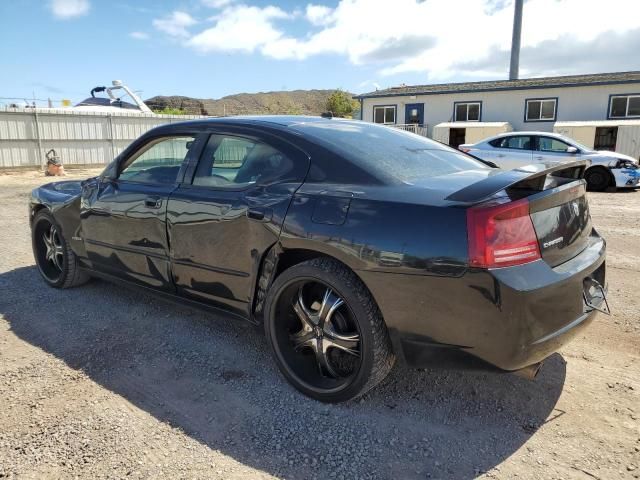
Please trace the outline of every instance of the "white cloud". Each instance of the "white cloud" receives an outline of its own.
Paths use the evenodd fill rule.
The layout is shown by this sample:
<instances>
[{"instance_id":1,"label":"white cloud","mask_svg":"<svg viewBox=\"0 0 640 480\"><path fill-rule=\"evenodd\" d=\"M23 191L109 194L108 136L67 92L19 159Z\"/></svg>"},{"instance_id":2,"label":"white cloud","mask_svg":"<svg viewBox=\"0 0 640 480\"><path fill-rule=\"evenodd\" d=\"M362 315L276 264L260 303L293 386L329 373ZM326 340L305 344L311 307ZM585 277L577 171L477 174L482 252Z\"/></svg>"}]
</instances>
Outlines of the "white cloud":
<instances>
[{"instance_id":1,"label":"white cloud","mask_svg":"<svg viewBox=\"0 0 640 480\"><path fill-rule=\"evenodd\" d=\"M63 19L68 19L85 15L90 11L90 4L88 0L51 0L50 7L53 14L56 18Z\"/></svg>"},{"instance_id":2,"label":"white cloud","mask_svg":"<svg viewBox=\"0 0 640 480\"><path fill-rule=\"evenodd\" d=\"M145 33L146 32L132 31L134 32L130 32L129 36L132 38L139 40L147 40L150 38L149 34Z\"/></svg>"},{"instance_id":3,"label":"white cloud","mask_svg":"<svg viewBox=\"0 0 640 480\"><path fill-rule=\"evenodd\" d=\"M273 20L290 18L289 14L277 7L269 6L262 8L253 6L239 5L227 8L219 15L214 18L215 25L199 33L188 40L188 45L202 52L223 51L239 51L249 53L279 40L283 34L273 24Z\"/></svg>"},{"instance_id":4,"label":"white cloud","mask_svg":"<svg viewBox=\"0 0 640 480\"><path fill-rule=\"evenodd\" d=\"M234 2L236 0L201 0L202 4L203 4L208 7L215 8L222 8L227 6Z\"/></svg>"},{"instance_id":5,"label":"white cloud","mask_svg":"<svg viewBox=\"0 0 640 480\"><path fill-rule=\"evenodd\" d=\"M324 26L330 24L334 20L333 15L333 8L322 5L307 4L305 16L310 23L317 26Z\"/></svg>"},{"instance_id":6,"label":"white cloud","mask_svg":"<svg viewBox=\"0 0 640 480\"><path fill-rule=\"evenodd\" d=\"M185 45L203 52L258 52L270 58L302 60L319 54L335 54L344 56L354 65L372 64L379 65L379 75L400 75L411 72L424 72L430 81L445 81L451 77L505 76L509 65L503 59L510 48L513 17L513 0L393 0L340 0L335 8L310 2L303 11L286 12L275 6L261 7L227 3L234 0L201 0L223 9L212 18L213 26L189 37L186 27L196 23L190 16L188 25L182 24L173 35L186 38ZM540 60L540 49L550 60L559 49L553 47L554 41L563 46L562 53L568 73L579 72L585 63L571 60L570 45L579 45L582 56L591 42L610 42L610 50L620 49L622 35L638 28L637 19L640 15L640 0L607 0L607 8L602 8L602 0L527 0L524 7L521 70L526 75L544 75L558 70L558 66L546 67ZM290 34L280 20L295 21L304 14L304 20L315 27L305 34ZM602 47L591 64L613 65ZM538 57L527 67L527 56L534 52ZM626 66L634 63L631 57L621 64Z\"/></svg>"},{"instance_id":7,"label":"white cloud","mask_svg":"<svg viewBox=\"0 0 640 480\"><path fill-rule=\"evenodd\" d=\"M188 38L190 35L187 28L197 23L195 19L185 12L179 11L174 11L169 15L160 19L154 19L152 23L155 28L171 36Z\"/></svg>"}]
</instances>

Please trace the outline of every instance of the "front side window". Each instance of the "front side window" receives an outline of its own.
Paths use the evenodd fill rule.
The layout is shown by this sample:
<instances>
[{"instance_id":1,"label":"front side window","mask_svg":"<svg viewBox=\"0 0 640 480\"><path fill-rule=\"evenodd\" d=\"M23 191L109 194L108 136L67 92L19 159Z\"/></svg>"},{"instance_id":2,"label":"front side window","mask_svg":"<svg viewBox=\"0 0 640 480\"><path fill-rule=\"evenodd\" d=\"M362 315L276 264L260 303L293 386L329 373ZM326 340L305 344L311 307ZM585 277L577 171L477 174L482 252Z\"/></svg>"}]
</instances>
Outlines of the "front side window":
<instances>
[{"instance_id":1,"label":"front side window","mask_svg":"<svg viewBox=\"0 0 640 480\"><path fill-rule=\"evenodd\" d=\"M193 182L194 185L213 187L232 188L241 188L255 183L266 184L277 180L284 181L293 173L294 163L291 159L270 145L254 139L225 135L211 135L199 162Z\"/></svg>"},{"instance_id":2,"label":"front side window","mask_svg":"<svg viewBox=\"0 0 640 480\"><path fill-rule=\"evenodd\" d=\"M542 151L563 153L567 151L567 148L571 146L565 142L555 138L547 137L539 137L538 144L538 150Z\"/></svg>"},{"instance_id":3,"label":"front side window","mask_svg":"<svg viewBox=\"0 0 640 480\"><path fill-rule=\"evenodd\" d=\"M467 103L455 103L455 117L454 121L458 122L463 121L480 121L481 111L481 102L469 102Z\"/></svg>"},{"instance_id":4,"label":"front side window","mask_svg":"<svg viewBox=\"0 0 640 480\"><path fill-rule=\"evenodd\" d=\"M394 105L392 106L378 106L374 107L374 123L383 124L396 124L396 106Z\"/></svg>"},{"instance_id":5,"label":"front side window","mask_svg":"<svg viewBox=\"0 0 640 480\"><path fill-rule=\"evenodd\" d=\"M556 119L557 99L532 99L526 100L525 113L525 117L526 121L553 121Z\"/></svg>"},{"instance_id":6,"label":"front side window","mask_svg":"<svg viewBox=\"0 0 640 480\"><path fill-rule=\"evenodd\" d=\"M141 183L158 184L175 184L179 170L195 140L195 136L176 136L174 137L166 137L152 141L144 146L130 157L119 175L119 179Z\"/></svg>"},{"instance_id":7,"label":"front side window","mask_svg":"<svg viewBox=\"0 0 640 480\"><path fill-rule=\"evenodd\" d=\"M519 136L515 135L495 139L489 142L492 146L498 148L502 148L524 150L533 150L533 144L532 140L530 136Z\"/></svg>"},{"instance_id":8,"label":"front side window","mask_svg":"<svg viewBox=\"0 0 640 480\"><path fill-rule=\"evenodd\" d=\"M609 117L613 118L631 118L640 117L640 95L623 95L611 97Z\"/></svg>"}]
</instances>

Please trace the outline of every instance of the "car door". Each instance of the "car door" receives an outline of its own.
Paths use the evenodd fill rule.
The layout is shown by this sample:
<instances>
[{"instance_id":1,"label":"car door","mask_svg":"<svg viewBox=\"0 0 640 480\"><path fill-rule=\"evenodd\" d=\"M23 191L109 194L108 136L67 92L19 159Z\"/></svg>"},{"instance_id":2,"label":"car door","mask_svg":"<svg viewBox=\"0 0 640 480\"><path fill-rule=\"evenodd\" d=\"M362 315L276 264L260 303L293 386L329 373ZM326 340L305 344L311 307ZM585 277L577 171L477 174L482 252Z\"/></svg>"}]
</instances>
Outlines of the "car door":
<instances>
[{"instance_id":1,"label":"car door","mask_svg":"<svg viewBox=\"0 0 640 480\"><path fill-rule=\"evenodd\" d=\"M103 176L83 188L81 207L81 220L82 236L88 257L94 270L155 288L174 291L170 275L169 254L166 230L166 212L169 195L177 186L179 174L186 168L190 150L195 144L197 134L187 132L153 138L123 158L112 178Z\"/></svg>"},{"instance_id":2,"label":"car door","mask_svg":"<svg viewBox=\"0 0 640 480\"><path fill-rule=\"evenodd\" d=\"M539 136L536 143L537 147L536 151L534 155L534 159L539 162L548 161L566 161L580 158L579 150L574 153L567 152L567 149L573 146L568 143L557 138L545 136Z\"/></svg>"},{"instance_id":3,"label":"car door","mask_svg":"<svg viewBox=\"0 0 640 480\"><path fill-rule=\"evenodd\" d=\"M494 162L501 168L506 169L512 169L534 163L533 157L534 141L533 137L529 135L511 135L497 138L488 143L495 149L495 156L488 159Z\"/></svg>"},{"instance_id":4,"label":"car door","mask_svg":"<svg viewBox=\"0 0 640 480\"><path fill-rule=\"evenodd\" d=\"M309 166L309 157L299 149L274 136L231 127L226 130L220 129L210 134L196 167L190 185L186 181L170 194L167 215L171 263L174 281L179 294L200 301L222 306L243 315L249 314L259 266L264 254L278 239L283 221L294 193L302 183Z\"/></svg>"}]
</instances>

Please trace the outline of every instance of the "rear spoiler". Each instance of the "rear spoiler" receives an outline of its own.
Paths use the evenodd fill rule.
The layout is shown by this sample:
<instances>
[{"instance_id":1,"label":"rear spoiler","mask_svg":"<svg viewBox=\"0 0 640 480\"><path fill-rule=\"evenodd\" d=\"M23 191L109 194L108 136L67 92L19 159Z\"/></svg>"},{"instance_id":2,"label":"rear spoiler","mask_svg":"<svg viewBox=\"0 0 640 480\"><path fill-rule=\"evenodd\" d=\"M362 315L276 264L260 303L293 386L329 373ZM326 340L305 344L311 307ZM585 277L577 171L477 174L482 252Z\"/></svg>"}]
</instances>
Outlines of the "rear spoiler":
<instances>
[{"instance_id":1,"label":"rear spoiler","mask_svg":"<svg viewBox=\"0 0 640 480\"><path fill-rule=\"evenodd\" d=\"M590 164L590 160L578 160L567 162L552 162L527 165L513 170L497 171L484 179L455 192L448 196L446 200L468 203L476 203L489 198L500 191L507 189L522 189L543 191L548 177L550 176L572 180L578 180L583 178L585 170Z\"/></svg>"}]
</instances>

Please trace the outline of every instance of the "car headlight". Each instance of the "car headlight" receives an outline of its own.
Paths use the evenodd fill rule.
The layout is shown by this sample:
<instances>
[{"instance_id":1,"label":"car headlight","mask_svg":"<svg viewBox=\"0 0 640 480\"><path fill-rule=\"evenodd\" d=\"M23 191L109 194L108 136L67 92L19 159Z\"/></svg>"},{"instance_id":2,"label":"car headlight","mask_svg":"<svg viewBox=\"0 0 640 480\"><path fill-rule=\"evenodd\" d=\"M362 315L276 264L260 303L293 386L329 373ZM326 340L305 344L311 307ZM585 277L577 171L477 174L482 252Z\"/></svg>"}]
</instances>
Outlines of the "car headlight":
<instances>
[{"instance_id":1,"label":"car headlight","mask_svg":"<svg viewBox=\"0 0 640 480\"><path fill-rule=\"evenodd\" d=\"M638 169L638 165L634 162L630 160L624 159L618 159L615 169L616 168Z\"/></svg>"}]
</instances>

